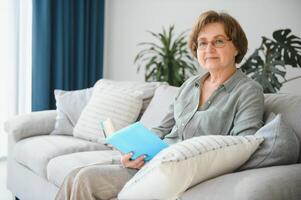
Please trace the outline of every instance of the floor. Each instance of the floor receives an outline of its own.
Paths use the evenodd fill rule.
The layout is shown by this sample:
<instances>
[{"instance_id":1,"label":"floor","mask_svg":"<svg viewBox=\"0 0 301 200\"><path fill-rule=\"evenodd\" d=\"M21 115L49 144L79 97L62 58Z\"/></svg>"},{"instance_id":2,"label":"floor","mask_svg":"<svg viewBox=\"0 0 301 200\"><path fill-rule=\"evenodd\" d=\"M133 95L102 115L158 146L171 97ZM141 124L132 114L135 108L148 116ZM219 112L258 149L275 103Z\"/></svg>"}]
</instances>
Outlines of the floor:
<instances>
[{"instance_id":1,"label":"floor","mask_svg":"<svg viewBox=\"0 0 301 200\"><path fill-rule=\"evenodd\" d=\"M10 192L6 189L6 163L8 163L4 160L0 160L0 200L12 200L12 196Z\"/></svg>"}]
</instances>

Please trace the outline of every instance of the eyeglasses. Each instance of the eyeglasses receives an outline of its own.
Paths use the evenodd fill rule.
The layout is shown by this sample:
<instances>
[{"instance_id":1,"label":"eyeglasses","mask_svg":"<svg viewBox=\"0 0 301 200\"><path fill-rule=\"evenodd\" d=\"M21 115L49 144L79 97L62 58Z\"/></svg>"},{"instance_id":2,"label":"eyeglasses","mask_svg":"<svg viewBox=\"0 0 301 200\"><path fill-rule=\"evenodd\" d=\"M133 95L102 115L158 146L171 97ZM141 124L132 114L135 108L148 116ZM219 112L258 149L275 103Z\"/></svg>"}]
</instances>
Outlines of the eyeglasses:
<instances>
[{"instance_id":1,"label":"eyeglasses","mask_svg":"<svg viewBox=\"0 0 301 200\"><path fill-rule=\"evenodd\" d=\"M231 39L227 39L217 38L219 39L215 39L212 41L202 41L198 42L198 50L205 50L207 48L209 43L211 43L211 45L215 48L223 48L225 45L227 41L231 41Z\"/></svg>"}]
</instances>

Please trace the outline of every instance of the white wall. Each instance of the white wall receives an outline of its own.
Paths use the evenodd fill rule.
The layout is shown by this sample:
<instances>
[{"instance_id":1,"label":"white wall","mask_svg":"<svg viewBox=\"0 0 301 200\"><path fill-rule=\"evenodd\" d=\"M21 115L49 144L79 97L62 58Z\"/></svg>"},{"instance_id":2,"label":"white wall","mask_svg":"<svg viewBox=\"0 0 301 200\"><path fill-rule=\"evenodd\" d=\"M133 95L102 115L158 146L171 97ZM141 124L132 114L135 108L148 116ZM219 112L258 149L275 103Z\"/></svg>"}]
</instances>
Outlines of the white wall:
<instances>
[{"instance_id":1,"label":"white wall","mask_svg":"<svg viewBox=\"0 0 301 200\"><path fill-rule=\"evenodd\" d=\"M251 0L191 0L106 0L106 9L105 58L104 77L116 80L144 80L143 72L136 74L136 67L133 63L134 58L140 49L137 45L139 42L152 41L153 38L145 31L150 30L154 32L160 32L164 26L165 28L174 23L177 33L191 28L198 16L204 11L211 9L219 11L225 11L232 15L239 21L246 33L249 41L249 50L247 56L255 50L261 44L261 36L272 37L272 31L283 28L290 28L295 35L301 37L301 25L300 21L301 17L301 0ZM283 86L281 92L296 93L301 94L301 78ZM289 69L287 78L293 77L301 74L301 69Z\"/></svg>"}]
</instances>

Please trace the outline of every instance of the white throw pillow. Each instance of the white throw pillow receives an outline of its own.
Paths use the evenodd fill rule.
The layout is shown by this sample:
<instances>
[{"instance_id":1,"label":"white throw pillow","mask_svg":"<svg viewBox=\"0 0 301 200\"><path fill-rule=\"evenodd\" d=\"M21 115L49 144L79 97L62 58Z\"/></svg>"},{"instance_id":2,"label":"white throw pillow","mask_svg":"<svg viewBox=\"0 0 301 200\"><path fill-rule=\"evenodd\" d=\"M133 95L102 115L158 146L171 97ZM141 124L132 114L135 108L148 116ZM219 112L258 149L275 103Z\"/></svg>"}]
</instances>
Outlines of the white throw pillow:
<instances>
[{"instance_id":1,"label":"white throw pillow","mask_svg":"<svg viewBox=\"0 0 301 200\"><path fill-rule=\"evenodd\" d=\"M139 120L143 114L148 106L157 88L162 85L168 85L168 83L166 82L148 82L128 81L118 81L106 79L100 79L95 85L95 86L101 83L105 82L105 83L114 85L117 87L122 87L128 89L126 90L138 91L142 92L142 96L143 100L142 107L140 111L140 115L138 117Z\"/></svg>"},{"instance_id":2,"label":"white throw pillow","mask_svg":"<svg viewBox=\"0 0 301 200\"><path fill-rule=\"evenodd\" d=\"M163 150L140 170L135 175L132 179L128 181L119 194L117 199L146 199L144 200L153 199L176 199L187 189L201 182L218 176L223 174L232 172L248 160L248 159L263 140L263 138L254 136L229 136L212 135L206 136L195 137L173 145Z\"/></svg>"},{"instance_id":3,"label":"white throw pillow","mask_svg":"<svg viewBox=\"0 0 301 200\"><path fill-rule=\"evenodd\" d=\"M138 91L142 92L142 98L144 99L148 99L152 97L153 97L154 94L156 89L157 88L162 85L168 85L168 83L164 82L147 82L129 81L118 81L106 79L101 79L95 83L94 87L98 85L99 84L104 84L102 83L113 85L117 87L122 87L132 91Z\"/></svg>"},{"instance_id":4,"label":"white throw pillow","mask_svg":"<svg viewBox=\"0 0 301 200\"><path fill-rule=\"evenodd\" d=\"M88 89L77 90L71 91L57 90L57 89L54 91L57 110L56 108L57 113L55 125L55 127L51 134L62 135L73 135L73 129L77 122L79 118L82 111L87 104L90 99L92 95L93 90L92 88L88 88Z\"/></svg>"},{"instance_id":5,"label":"white throw pillow","mask_svg":"<svg viewBox=\"0 0 301 200\"><path fill-rule=\"evenodd\" d=\"M105 140L105 136L99 124L109 118L111 119L115 129L116 130L120 129L136 121L142 106L142 91L136 91L127 87L117 86L113 83L109 81L99 81L95 84L92 97L88 104L84 109L73 131L74 136L94 142L99 142L103 143Z\"/></svg>"},{"instance_id":6,"label":"white throw pillow","mask_svg":"<svg viewBox=\"0 0 301 200\"><path fill-rule=\"evenodd\" d=\"M66 91L57 89L54 92L55 95L57 116L56 118L55 127L51 134L62 135L73 135L73 130L79 118L82 111L87 104L91 97L92 96L93 88L86 89L70 91ZM160 82L152 82L144 83L146 82L128 81L116 81L104 79L100 79L95 85L99 84L104 82L117 87L123 87L129 90L138 91L142 92L143 103L140 115L142 115L149 103L152 98L157 87L161 85L165 85L168 83Z\"/></svg>"}]
</instances>

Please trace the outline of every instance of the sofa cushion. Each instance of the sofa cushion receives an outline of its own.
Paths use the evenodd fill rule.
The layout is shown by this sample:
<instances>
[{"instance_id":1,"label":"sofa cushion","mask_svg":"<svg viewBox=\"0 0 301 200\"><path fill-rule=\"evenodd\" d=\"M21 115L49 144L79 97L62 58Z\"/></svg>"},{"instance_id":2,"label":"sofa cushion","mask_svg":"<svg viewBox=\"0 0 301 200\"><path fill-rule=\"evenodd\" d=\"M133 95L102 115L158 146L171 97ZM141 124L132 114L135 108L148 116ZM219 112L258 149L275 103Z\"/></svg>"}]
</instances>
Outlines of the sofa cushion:
<instances>
[{"instance_id":1,"label":"sofa cushion","mask_svg":"<svg viewBox=\"0 0 301 200\"><path fill-rule=\"evenodd\" d=\"M282 114L278 114L272 121L268 123L257 131L255 135L264 137L264 141L258 149L244 165L239 169L241 170L264 167L281 165L294 164L298 161L299 151L300 145L297 137L295 133L286 123L282 118ZM272 116L276 114L271 113Z\"/></svg>"},{"instance_id":2,"label":"sofa cushion","mask_svg":"<svg viewBox=\"0 0 301 200\"><path fill-rule=\"evenodd\" d=\"M267 115L271 112L277 113L275 114L281 113L283 118L294 131L296 134L299 140L301 146L301 125L300 121L301 117L301 95L281 94L265 94L265 115ZM301 160L301 147L300 149L299 158L299 163Z\"/></svg>"},{"instance_id":3,"label":"sofa cushion","mask_svg":"<svg viewBox=\"0 0 301 200\"><path fill-rule=\"evenodd\" d=\"M41 176L46 177L46 168L48 163L51 159L61 155L69 154L71 153L85 151L102 150L106 150L111 149L106 146L101 144L94 143L83 140L69 136L51 135L42 135L44 136L39 136L27 138L18 142L15 146L14 150L13 155L16 161L30 169L35 173Z\"/></svg>"},{"instance_id":4,"label":"sofa cushion","mask_svg":"<svg viewBox=\"0 0 301 200\"><path fill-rule=\"evenodd\" d=\"M177 87L170 86L166 85L161 86L156 89L154 96L151 101L141 118L140 121L144 126L150 129L151 128L158 126L166 114L168 110L169 105L173 102L178 92L179 88Z\"/></svg>"},{"instance_id":5,"label":"sofa cushion","mask_svg":"<svg viewBox=\"0 0 301 200\"><path fill-rule=\"evenodd\" d=\"M148 106L151 100L154 95L155 91L159 86L164 85L168 85L168 83L166 82L148 82L128 81L120 81L104 79L100 79L96 84L96 85L102 82L109 83L107 84L112 84L118 87L126 88L128 90L135 91L139 91L142 93L142 97L143 101L142 106L139 117L138 118L140 119L142 115Z\"/></svg>"},{"instance_id":6,"label":"sofa cushion","mask_svg":"<svg viewBox=\"0 0 301 200\"><path fill-rule=\"evenodd\" d=\"M108 82L101 81L96 83L94 89L91 99L87 105L84 109L73 131L73 136L95 142L104 143L106 136L100 124L104 121L109 118L112 120L115 130L118 130L136 121L139 115L140 111L142 107L142 92L138 90L127 89L126 87L118 86L112 83Z\"/></svg>"},{"instance_id":7,"label":"sofa cushion","mask_svg":"<svg viewBox=\"0 0 301 200\"><path fill-rule=\"evenodd\" d=\"M257 148L264 139L254 136L224 136L212 135L210 136L202 136L196 137L174 144L169 147L164 149L140 170L136 173L134 177L128 181L118 195L118 199L176 199L188 188L208 179L233 171L245 162Z\"/></svg>"},{"instance_id":8,"label":"sofa cushion","mask_svg":"<svg viewBox=\"0 0 301 200\"><path fill-rule=\"evenodd\" d=\"M91 97L93 92L93 88L87 88L87 89L68 91L60 90L58 89L54 90L55 98L56 102L57 112L55 127L51 134L69 135L73 135L73 129L77 122L79 118L82 111L87 104ZM97 84L101 83L107 83L115 85L119 88L121 86L128 89L138 90L138 91L142 92L143 103L142 108L140 114L144 112L154 94L156 88L160 85L167 85L163 82L152 82L148 83L131 81L114 81L112 80L100 79Z\"/></svg>"},{"instance_id":9,"label":"sofa cushion","mask_svg":"<svg viewBox=\"0 0 301 200\"><path fill-rule=\"evenodd\" d=\"M120 157L121 155L119 151L113 151L110 150L106 151L91 151L74 153L60 156L54 158L49 161L47 168L47 179L58 187L60 187L63 182L65 177L74 169L86 166L97 164L111 164L120 162Z\"/></svg>"},{"instance_id":10,"label":"sofa cushion","mask_svg":"<svg viewBox=\"0 0 301 200\"><path fill-rule=\"evenodd\" d=\"M301 183L301 164L296 164L294 165L278 166L248 170L225 175L209 180L190 189L184 193L180 200L219 200L223 199L228 200L285 200L283 199L297 200L301 199L301 189L300 191Z\"/></svg>"},{"instance_id":11,"label":"sofa cushion","mask_svg":"<svg viewBox=\"0 0 301 200\"><path fill-rule=\"evenodd\" d=\"M116 86L116 87L120 87L125 88L128 90L135 91L140 91L142 94L142 98L144 99L148 99L152 97L153 97L155 91L157 87L158 87L161 85L167 85L167 83L165 82L147 82L129 81L118 81L106 79L101 79L94 85L96 86L99 84L103 84L103 83Z\"/></svg>"},{"instance_id":12,"label":"sofa cushion","mask_svg":"<svg viewBox=\"0 0 301 200\"><path fill-rule=\"evenodd\" d=\"M56 108L57 113L55 125L55 127L51 134L69 135L73 135L73 129L79 118L82 111L87 104L91 97L93 90L93 88L89 88L87 89L71 91L57 90L54 91L57 110Z\"/></svg>"}]
</instances>

